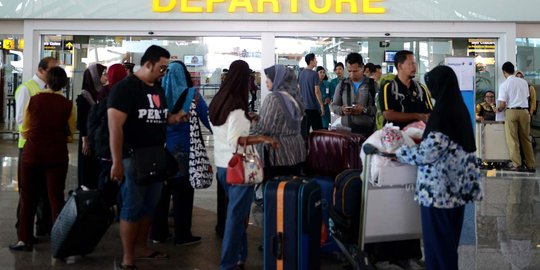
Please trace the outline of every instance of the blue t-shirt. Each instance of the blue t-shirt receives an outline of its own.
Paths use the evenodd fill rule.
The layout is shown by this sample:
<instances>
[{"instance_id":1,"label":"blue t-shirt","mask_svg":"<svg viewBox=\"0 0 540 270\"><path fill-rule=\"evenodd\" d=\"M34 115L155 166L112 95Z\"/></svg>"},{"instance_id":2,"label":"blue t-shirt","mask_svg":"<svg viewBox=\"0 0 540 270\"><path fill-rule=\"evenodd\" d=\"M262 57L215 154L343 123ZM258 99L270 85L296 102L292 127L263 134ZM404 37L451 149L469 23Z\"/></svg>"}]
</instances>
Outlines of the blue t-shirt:
<instances>
[{"instance_id":1,"label":"blue t-shirt","mask_svg":"<svg viewBox=\"0 0 540 270\"><path fill-rule=\"evenodd\" d=\"M304 106L306 110L320 110L320 106L317 100L315 93L315 86L318 86L320 82L319 77L317 72L307 69L305 69L300 72L299 77L299 82L300 92L303 98Z\"/></svg>"}]
</instances>

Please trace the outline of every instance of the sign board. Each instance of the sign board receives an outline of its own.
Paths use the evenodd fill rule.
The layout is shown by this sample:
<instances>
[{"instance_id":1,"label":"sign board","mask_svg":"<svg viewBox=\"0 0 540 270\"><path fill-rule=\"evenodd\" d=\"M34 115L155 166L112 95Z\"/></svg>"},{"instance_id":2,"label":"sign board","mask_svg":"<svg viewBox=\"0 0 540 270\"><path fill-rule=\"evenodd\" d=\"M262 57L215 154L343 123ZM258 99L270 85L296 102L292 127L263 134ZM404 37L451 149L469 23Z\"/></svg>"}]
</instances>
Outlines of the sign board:
<instances>
[{"instance_id":1,"label":"sign board","mask_svg":"<svg viewBox=\"0 0 540 270\"><path fill-rule=\"evenodd\" d=\"M12 39L4 39L2 43L2 48L6 50L11 50L15 49L15 41Z\"/></svg>"},{"instance_id":2,"label":"sign board","mask_svg":"<svg viewBox=\"0 0 540 270\"><path fill-rule=\"evenodd\" d=\"M63 48L64 46L64 50L73 50L74 46L74 44L72 40L67 40L63 41L64 45Z\"/></svg>"},{"instance_id":3,"label":"sign board","mask_svg":"<svg viewBox=\"0 0 540 270\"><path fill-rule=\"evenodd\" d=\"M46 50L60 50L62 47L62 42L60 41L44 41L43 44L43 49Z\"/></svg>"},{"instance_id":4,"label":"sign board","mask_svg":"<svg viewBox=\"0 0 540 270\"><path fill-rule=\"evenodd\" d=\"M474 57L445 57L445 64L453 69L458 79L460 89L465 103L469 112L471 119L471 123L476 123L475 122L475 84L476 66L474 61ZM473 125L474 130L474 124Z\"/></svg>"}]
</instances>

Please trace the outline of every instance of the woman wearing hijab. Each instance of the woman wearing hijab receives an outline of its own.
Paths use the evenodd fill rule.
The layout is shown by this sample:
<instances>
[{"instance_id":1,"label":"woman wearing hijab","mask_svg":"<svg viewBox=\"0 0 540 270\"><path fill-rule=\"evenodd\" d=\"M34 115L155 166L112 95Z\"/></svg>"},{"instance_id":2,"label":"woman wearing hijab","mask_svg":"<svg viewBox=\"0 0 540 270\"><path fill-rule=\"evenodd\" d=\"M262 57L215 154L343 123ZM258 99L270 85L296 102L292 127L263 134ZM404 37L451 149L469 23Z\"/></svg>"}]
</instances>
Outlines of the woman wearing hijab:
<instances>
[{"instance_id":1,"label":"woman wearing hijab","mask_svg":"<svg viewBox=\"0 0 540 270\"><path fill-rule=\"evenodd\" d=\"M436 102L426 126L421 144L412 147L403 146L396 152L397 158L400 162L418 166L418 176L416 186L415 199L421 206L421 213L424 243L425 260L427 269L443 270L448 269L458 269L458 255L457 251L463 222L465 204L482 198L480 183L480 173L475 153L476 149L475 140L469 113L461 95L457 78L452 69L447 66L438 66L426 75L425 80Z\"/></svg>"},{"instance_id":2,"label":"woman wearing hijab","mask_svg":"<svg viewBox=\"0 0 540 270\"><path fill-rule=\"evenodd\" d=\"M275 65L264 70L267 78L266 82L267 88L271 91L267 96L261 106L259 119L255 131L258 134L266 135L275 139L279 142L280 147L273 151L264 151L267 155L265 158L265 178L269 179L276 176L287 175L298 175L301 170L301 163L305 161L306 157L306 151L305 144L301 135L301 124L304 108L298 87L297 80L294 70L286 68L284 65Z\"/></svg>"},{"instance_id":3,"label":"woman wearing hijab","mask_svg":"<svg viewBox=\"0 0 540 270\"><path fill-rule=\"evenodd\" d=\"M209 114L211 125L214 135L214 156L217 169L217 179L224 189L228 198L227 215L222 243L220 270L243 269L248 254L247 245L247 237L245 221L247 220L253 200L253 186L230 185L226 183L226 173L228 163L236 149L243 151L242 146L263 143L271 143L273 148L277 148L278 142L274 139L265 135L249 136L251 121L248 106L248 87L250 72L249 65L244 61L236 59L230 66L227 76L209 106Z\"/></svg>"},{"instance_id":4,"label":"woman wearing hijab","mask_svg":"<svg viewBox=\"0 0 540 270\"><path fill-rule=\"evenodd\" d=\"M325 68L321 66L317 66L316 70L319 76L320 82L319 86L323 101L324 105L325 114L322 118L323 128L327 130L331 120L331 117L329 105L332 101L334 94L335 87L329 82L327 77Z\"/></svg>"},{"instance_id":5,"label":"woman wearing hijab","mask_svg":"<svg viewBox=\"0 0 540 270\"><path fill-rule=\"evenodd\" d=\"M173 200L174 234L174 241L175 245L180 246L195 244L201 242L201 237L192 235L192 215L194 195L194 189L190 183L188 168L189 164L190 142L190 121L167 126L167 150L180 161L179 172L176 177L167 180L162 192L162 196L155 213L152 225L151 237L154 243L158 243L167 240L171 235L168 228L168 218L170 198L172 194ZM193 100L195 100L197 116L208 129L211 130L208 118L208 106L197 90L193 87L193 83L190 75L184 63L179 61L174 61L169 64L167 72L162 81L162 86L165 90L165 94L169 111L173 111L176 103L183 100L181 110L189 112Z\"/></svg>"},{"instance_id":6,"label":"woman wearing hijab","mask_svg":"<svg viewBox=\"0 0 540 270\"><path fill-rule=\"evenodd\" d=\"M78 182L79 186L84 185L89 188L98 188L98 180L99 166L93 153L91 153L88 138L87 121L89 113L91 107L96 104L99 89L107 83L107 79L106 66L95 63L90 65L84 72L83 77L83 81L81 93L76 99L77 109L77 128L80 133L79 137L78 162Z\"/></svg>"},{"instance_id":7,"label":"woman wearing hijab","mask_svg":"<svg viewBox=\"0 0 540 270\"><path fill-rule=\"evenodd\" d=\"M117 83L127 77L127 72L122 64L112 64L106 72L108 84L101 87L97 94L96 105L91 108L88 115L87 132L88 141L90 146L90 150L97 158L99 166L98 188L103 189L109 179L112 162L111 155L108 143L108 127L106 123L102 123L103 121L107 122L107 104L106 99L114 86ZM101 133L106 132L106 136Z\"/></svg>"}]
</instances>

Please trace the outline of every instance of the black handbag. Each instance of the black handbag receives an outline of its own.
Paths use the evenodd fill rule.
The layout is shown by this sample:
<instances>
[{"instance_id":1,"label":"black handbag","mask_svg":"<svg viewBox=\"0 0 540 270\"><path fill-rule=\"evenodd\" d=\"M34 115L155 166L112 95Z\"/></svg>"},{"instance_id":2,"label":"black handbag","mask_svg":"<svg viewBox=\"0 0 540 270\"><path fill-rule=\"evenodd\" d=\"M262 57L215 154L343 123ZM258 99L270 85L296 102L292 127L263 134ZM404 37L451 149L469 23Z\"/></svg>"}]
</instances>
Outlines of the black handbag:
<instances>
[{"instance_id":1,"label":"black handbag","mask_svg":"<svg viewBox=\"0 0 540 270\"><path fill-rule=\"evenodd\" d=\"M132 157L134 161L134 165L136 174L135 182L140 185L146 185L158 182L162 182L167 179L167 155L166 150L163 145L155 145L157 146L152 146L133 149L132 151Z\"/></svg>"}]
</instances>

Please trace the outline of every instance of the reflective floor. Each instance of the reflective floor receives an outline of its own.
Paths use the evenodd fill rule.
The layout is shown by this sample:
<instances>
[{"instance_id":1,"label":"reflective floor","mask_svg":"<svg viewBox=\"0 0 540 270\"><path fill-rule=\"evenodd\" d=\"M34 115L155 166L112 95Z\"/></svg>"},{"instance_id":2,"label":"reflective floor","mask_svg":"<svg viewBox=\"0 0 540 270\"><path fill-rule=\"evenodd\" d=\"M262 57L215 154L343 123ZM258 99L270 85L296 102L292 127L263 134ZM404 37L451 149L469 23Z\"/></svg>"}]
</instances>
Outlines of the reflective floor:
<instances>
[{"instance_id":1,"label":"reflective floor","mask_svg":"<svg viewBox=\"0 0 540 270\"><path fill-rule=\"evenodd\" d=\"M460 269L512 269L540 269L540 172L535 174L494 171L484 171L483 184L485 192L485 199L474 206L468 206L460 250ZM15 221L15 211L18 198L16 176L18 150L11 134L0 134L0 156L2 163L0 170L0 270L9 269L112 269L121 258L121 248L117 223L110 228L98 246L95 252L85 257L70 258L67 262L51 260L49 238L41 238L33 252L11 252L7 246L16 240ZM216 221L216 182L209 189L196 191L193 232L203 237L202 243L185 247L176 247L172 243L152 244L154 249L171 254L171 259L160 261L144 261L138 262L139 269L218 269L221 240L214 232ZM263 269L262 254L257 247L262 244L261 211L254 208L251 224L248 229L249 241L249 256L245 269ZM76 186L77 147L74 142L70 147L70 164L66 188L66 192ZM341 269L341 261L329 258L322 258L321 269ZM392 265L379 264L379 269L401 269ZM213 149L211 140L208 145L211 153ZM537 162L540 157L537 150Z\"/></svg>"}]
</instances>

